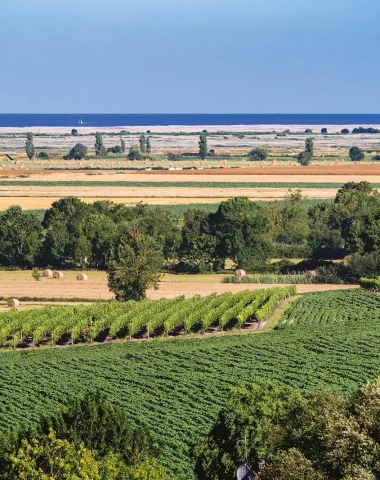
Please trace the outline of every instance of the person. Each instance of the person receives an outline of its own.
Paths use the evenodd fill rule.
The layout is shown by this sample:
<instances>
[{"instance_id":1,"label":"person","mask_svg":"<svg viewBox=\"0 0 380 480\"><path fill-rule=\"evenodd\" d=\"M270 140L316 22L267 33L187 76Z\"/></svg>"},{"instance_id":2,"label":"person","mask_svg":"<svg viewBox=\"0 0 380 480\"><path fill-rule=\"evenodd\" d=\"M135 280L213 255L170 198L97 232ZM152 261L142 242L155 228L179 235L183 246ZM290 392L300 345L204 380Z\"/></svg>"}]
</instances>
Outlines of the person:
<instances>
[{"instance_id":1,"label":"person","mask_svg":"<svg viewBox=\"0 0 380 480\"><path fill-rule=\"evenodd\" d=\"M250 468L246 465L243 465L239 467L237 471L237 480L254 480L255 478Z\"/></svg>"}]
</instances>

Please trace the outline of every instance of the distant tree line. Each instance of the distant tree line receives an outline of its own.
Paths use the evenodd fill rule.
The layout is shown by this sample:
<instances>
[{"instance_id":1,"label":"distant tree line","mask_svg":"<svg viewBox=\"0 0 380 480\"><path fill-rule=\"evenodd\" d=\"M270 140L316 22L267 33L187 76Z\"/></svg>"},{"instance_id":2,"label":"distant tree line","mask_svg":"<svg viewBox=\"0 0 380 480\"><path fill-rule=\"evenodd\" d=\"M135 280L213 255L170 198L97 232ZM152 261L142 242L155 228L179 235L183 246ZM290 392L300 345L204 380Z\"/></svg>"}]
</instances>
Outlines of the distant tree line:
<instances>
[{"instance_id":1,"label":"distant tree line","mask_svg":"<svg viewBox=\"0 0 380 480\"><path fill-rule=\"evenodd\" d=\"M332 263L327 265L331 270L328 274L347 281L355 281L361 276L371 277L380 274L380 195L368 182L344 184L338 192L333 203L322 202L307 210L300 191L290 192L284 202L271 202L265 207L242 196L222 202L214 214L198 208L185 211L180 228L177 220L163 207L140 204L133 208L108 201L99 201L90 205L73 196L55 201L45 213L42 221L32 212L24 211L18 206L11 206L0 218L0 266L26 268L52 266L56 268L74 268L83 267L109 270L113 265L139 258L148 255L158 270L197 273L211 271L224 271L226 259L231 259L236 267L252 272L283 272L293 267L286 258L304 258L309 260L296 268L303 269L325 265L323 261L351 255L348 266ZM269 260L273 257L286 259L273 265Z\"/></svg>"}]
</instances>

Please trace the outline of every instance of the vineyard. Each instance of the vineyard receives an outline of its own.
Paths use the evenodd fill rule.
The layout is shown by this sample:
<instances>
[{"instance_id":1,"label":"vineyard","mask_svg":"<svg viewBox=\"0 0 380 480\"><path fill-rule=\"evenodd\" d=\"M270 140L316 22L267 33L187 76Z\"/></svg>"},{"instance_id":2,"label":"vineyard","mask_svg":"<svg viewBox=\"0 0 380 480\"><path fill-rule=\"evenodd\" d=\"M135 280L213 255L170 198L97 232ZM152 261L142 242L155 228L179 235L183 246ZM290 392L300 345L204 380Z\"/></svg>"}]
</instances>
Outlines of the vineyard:
<instances>
[{"instance_id":1,"label":"vineyard","mask_svg":"<svg viewBox=\"0 0 380 480\"><path fill-rule=\"evenodd\" d=\"M193 478L190 451L195 439L209 428L227 397L229 389L240 380L253 381L257 378L269 378L303 390L325 388L344 394L354 390L358 385L380 374L380 323L373 317L379 306L377 295L356 290L305 294L290 307L294 321L308 309L307 317L314 320L302 328L285 328L258 335L228 335L199 338L183 337L166 341L109 343L86 347L23 350L0 353L0 431L15 425L29 425L35 423L42 414L50 414L58 409L68 396L76 395L99 388L113 402L125 407L133 421L146 424L164 443L163 462L176 480L188 480ZM350 322L327 322L313 329L319 317L333 318L339 314Z\"/></svg>"},{"instance_id":2,"label":"vineyard","mask_svg":"<svg viewBox=\"0 0 380 480\"><path fill-rule=\"evenodd\" d=\"M200 331L209 331L215 328L223 330L253 326L266 319L277 305L286 298L295 294L295 286L267 289L252 291L246 290L236 294L226 293L221 295L213 294L206 297L195 296L189 299L182 296L171 299L164 298L154 301L147 299L140 301L116 302L90 305L50 307L38 310L19 311L15 309L0 315L0 345L4 347L29 346L37 346L41 344L56 344L101 341L119 338L137 338L164 335L176 335Z\"/></svg>"},{"instance_id":3,"label":"vineyard","mask_svg":"<svg viewBox=\"0 0 380 480\"><path fill-rule=\"evenodd\" d=\"M297 299L286 312L278 328L286 328L294 326L300 327L304 327L308 329L315 328L319 329L324 326L335 326L344 325L352 327L360 322L360 325L366 324L380 327L380 296L360 289L350 290L351 291L344 290L319 293L308 293Z\"/></svg>"}]
</instances>

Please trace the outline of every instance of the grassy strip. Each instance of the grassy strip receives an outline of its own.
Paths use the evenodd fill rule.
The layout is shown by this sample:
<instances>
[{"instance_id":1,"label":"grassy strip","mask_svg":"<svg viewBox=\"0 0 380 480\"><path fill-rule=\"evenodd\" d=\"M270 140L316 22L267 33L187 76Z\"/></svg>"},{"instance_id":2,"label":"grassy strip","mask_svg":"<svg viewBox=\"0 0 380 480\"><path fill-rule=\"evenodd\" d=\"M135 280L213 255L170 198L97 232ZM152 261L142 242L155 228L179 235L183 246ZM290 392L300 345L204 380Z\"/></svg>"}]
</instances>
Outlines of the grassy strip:
<instances>
[{"instance_id":1,"label":"grassy strip","mask_svg":"<svg viewBox=\"0 0 380 480\"><path fill-rule=\"evenodd\" d=\"M175 187L190 188L278 188L306 189L308 188L323 189L336 189L341 188L344 183L340 182L323 182L319 183L309 182L192 182L148 181L144 182L138 181L49 181L37 181L29 180L21 181L17 180L13 181L6 181L0 180L0 187L12 187L16 186L35 187L128 187L132 188L149 187L160 187L171 188ZM375 188L380 188L380 183L371 184Z\"/></svg>"}]
</instances>

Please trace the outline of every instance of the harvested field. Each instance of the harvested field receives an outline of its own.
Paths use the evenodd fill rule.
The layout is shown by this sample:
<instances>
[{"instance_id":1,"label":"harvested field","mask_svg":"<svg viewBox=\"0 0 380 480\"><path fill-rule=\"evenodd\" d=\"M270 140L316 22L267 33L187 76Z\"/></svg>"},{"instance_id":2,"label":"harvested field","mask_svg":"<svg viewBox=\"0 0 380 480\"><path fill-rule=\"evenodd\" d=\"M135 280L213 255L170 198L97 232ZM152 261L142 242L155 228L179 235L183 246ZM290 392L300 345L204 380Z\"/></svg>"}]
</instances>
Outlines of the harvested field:
<instances>
[{"instance_id":1,"label":"harvested field","mask_svg":"<svg viewBox=\"0 0 380 480\"><path fill-rule=\"evenodd\" d=\"M73 196L84 198L90 197L121 198L127 199L132 197L147 198L152 197L165 199L174 197L187 198L228 198L238 196L246 196L253 199L259 199L282 198L286 196L288 192L288 187L280 188L238 188L178 187L113 187L105 186L87 187L81 186L77 187L65 186L58 187L38 186L16 186L8 187L0 186L0 194L2 197L9 196L15 197L20 196L36 197L40 196L49 197L57 197L57 191L59 191L60 197ZM307 188L302 191L309 198L332 198L336 195L337 188Z\"/></svg>"},{"instance_id":2,"label":"harvested field","mask_svg":"<svg viewBox=\"0 0 380 480\"><path fill-rule=\"evenodd\" d=\"M111 299L113 294L108 290L105 272L87 271L88 279L85 283L76 280L77 271L66 271L63 279L51 279L45 278L40 281L32 280L31 271L1 271L0 276L0 297L7 297L54 298L68 298ZM198 294L204 296L214 292L220 293L229 292L237 292L248 289L253 290L278 286L273 284L225 284L219 283L225 274L218 275L164 275L159 290L148 290L148 297L154 299L164 297L171 298L181 295L188 297ZM297 292L301 293L306 292L353 288L357 288L357 285L309 285L297 285Z\"/></svg>"}]
</instances>

